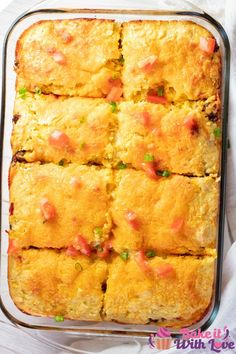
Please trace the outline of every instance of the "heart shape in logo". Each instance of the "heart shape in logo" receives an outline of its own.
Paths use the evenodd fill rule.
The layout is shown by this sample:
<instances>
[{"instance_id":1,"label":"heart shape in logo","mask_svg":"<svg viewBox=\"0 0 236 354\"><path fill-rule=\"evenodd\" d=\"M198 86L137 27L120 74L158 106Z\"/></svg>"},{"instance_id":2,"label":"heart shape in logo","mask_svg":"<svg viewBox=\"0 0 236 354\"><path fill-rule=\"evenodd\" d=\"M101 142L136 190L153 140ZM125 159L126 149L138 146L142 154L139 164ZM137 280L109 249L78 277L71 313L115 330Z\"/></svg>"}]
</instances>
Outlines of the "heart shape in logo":
<instances>
[{"instance_id":1,"label":"heart shape in logo","mask_svg":"<svg viewBox=\"0 0 236 354\"><path fill-rule=\"evenodd\" d=\"M214 344L215 348L220 348L222 344L221 342L215 342Z\"/></svg>"}]
</instances>

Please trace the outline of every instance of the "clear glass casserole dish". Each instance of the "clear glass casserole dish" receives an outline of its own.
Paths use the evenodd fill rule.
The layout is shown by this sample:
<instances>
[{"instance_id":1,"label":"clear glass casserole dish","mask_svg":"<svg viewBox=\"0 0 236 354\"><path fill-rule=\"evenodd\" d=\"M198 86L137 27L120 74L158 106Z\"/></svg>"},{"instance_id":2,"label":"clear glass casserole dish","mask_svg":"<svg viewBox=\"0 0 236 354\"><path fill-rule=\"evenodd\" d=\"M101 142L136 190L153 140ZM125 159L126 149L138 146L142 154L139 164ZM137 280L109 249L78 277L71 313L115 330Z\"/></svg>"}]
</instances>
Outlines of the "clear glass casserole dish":
<instances>
[{"instance_id":1,"label":"clear glass casserole dish","mask_svg":"<svg viewBox=\"0 0 236 354\"><path fill-rule=\"evenodd\" d=\"M149 334L157 330L157 325L133 325L103 322L94 323L66 320L62 323L56 323L50 318L42 318L28 315L20 311L14 304L9 293L7 275L7 236L4 231L9 229L8 218L9 203L8 198L8 170L11 159L10 138L12 128L11 117L13 113L15 76L13 69L14 65L16 42L22 32L32 24L40 20L51 19L80 18L106 18L118 21L125 21L142 19L161 20L188 20L196 23L208 29L216 39L219 45L222 59L221 107L222 127L222 148L221 155L219 215L217 242L217 259L215 271L214 293L211 305L207 313L202 320L189 328L193 330L199 328L203 330L209 327L216 315L220 304L222 259L223 255L225 202L227 135L227 123L230 52L228 38L221 25L208 15L186 2L183 9L177 9L175 2L165 1L155 5L151 3L146 4L144 9L140 10L137 3L133 9L129 1L124 2L123 6L119 5L111 9L111 5L101 4L101 9L95 9L93 4L86 4L90 9L77 9L78 1L63 2L58 1L43 3L37 8L29 10L18 18L10 28L5 39L3 58L1 130L1 161L2 165L1 174L2 183L1 188L1 288L1 307L6 316L16 325L34 330L60 331L72 336L101 337L107 337L132 339L137 338L146 340ZM173 330L173 335L178 335L178 331ZM59 332L57 340L61 337Z\"/></svg>"}]
</instances>

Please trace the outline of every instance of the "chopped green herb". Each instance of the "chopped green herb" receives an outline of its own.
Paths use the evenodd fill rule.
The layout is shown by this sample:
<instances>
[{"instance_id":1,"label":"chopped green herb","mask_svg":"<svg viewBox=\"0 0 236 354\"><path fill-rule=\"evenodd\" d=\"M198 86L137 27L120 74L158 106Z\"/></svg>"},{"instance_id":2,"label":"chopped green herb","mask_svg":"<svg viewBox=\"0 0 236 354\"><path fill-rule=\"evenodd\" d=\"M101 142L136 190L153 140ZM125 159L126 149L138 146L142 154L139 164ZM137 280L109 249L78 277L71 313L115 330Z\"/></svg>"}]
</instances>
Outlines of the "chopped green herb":
<instances>
[{"instance_id":1,"label":"chopped green herb","mask_svg":"<svg viewBox=\"0 0 236 354\"><path fill-rule=\"evenodd\" d=\"M122 65L124 62L124 58L122 54L121 54L118 60L119 60L119 61Z\"/></svg>"},{"instance_id":2,"label":"chopped green herb","mask_svg":"<svg viewBox=\"0 0 236 354\"><path fill-rule=\"evenodd\" d=\"M13 225L9 224L9 229L12 230L12 226Z\"/></svg>"},{"instance_id":3,"label":"chopped green herb","mask_svg":"<svg viewBox=\"0 0 236 354\"><path fill-rule=\"evenodd\" d=\"M82 265L78 262L76 262L75 265L75 269L78 271L82 271L83 269Z\"/></svg>"},{"instance_id":4,"label":"chopped green herb","mask_svg":"<svg viewBox=\"0 0 236 354\"><path fill-rule=\"evenodd\" d=\"M64 320L64 316L60 315L58 315L54 317L55 322L63 322Z\"/></svg>"},{"instance_id":5,"label":"chopped green herb","mask_svg":"<svg viewBox=\"0 0 236 354\"><path fill-rule=\"evenodd\" d=\"M86 144L84 142L80 144L80 149L83 150L84 149Z\"/></svg>"},{"instance_id":6,"label":"chopped green herb","mask_svg":"<svg viewBox=\"0 0 236 354\"><path fill-rule=\"evenodd\" d=\"M165 177L169 177L171 173L167 170L165 170L162 172L162 176Z\"/></svg>"},{"instance_id":7,"label":"chopped green herb","mask_svg":"<svg viewBox=\"0 0 236 354\"><path fill-rule=\"evenodd\" d=\"M150 250L146 252L146 257L151 258L156 256L156 252L152 250Z\"/></svg>"},{"instance_id":8,"label":"chopped green herb","mask_svg":"<svg viewBox=\"0 0 236 354\"><path fill-rule=\"evenodd\" d=\"M79 120L81 124L85 122L85 117L83 116L82 117L81 116Z\"/></svg>"},{"instance_id":9,"label":"chopped green herb","mask_svg":"<svg viewBox=\"0 0 236 354\"><path fill-rule=\"evenodd\" d=\"M35 93L39 95L41 95L42 92L40 88L38 87L35 88Z\"/></svg>"},{"instance_id":10,"label":"chopped green herb","mask_svg":"<svg viewBox=\"0 0 236 354\"><path fill-rule=\"evenodd\" d=\"M144 156L144 161L146 162L150 162L154 161L154 156L152 154L148 153L147 152Z\"/></svg>"},{"instance_id":11,"label":"chopped green herb","mask_svg":"<svg viewBox=\"0 0 236 354\"><path fill-rule=\"evenodd\" d=\"M94 230L95 235L100 236L102 236L103 232L103 231L101 227L95 227Z\"/></svg>"},{"instance_id":12,"label":"chopped green herb","mask_svg":"<svg viewBox=\"0 0 236 354\"><path fill-rule=\"evenodd\" d=\"M64 166L65 162L65 160L63 159L59 161L58 164L60 166Z\"/></svg>"},{"instance_id":13,"label":"chopped green herb","mask_svg":"<svg viewBox=\"0 0 236 354\"><path fill-rule=\"evenodd\" d=\"M111 108L111 112L114 113L117 111L117 103L115 102L110 102Z\"/></svg>"},{"instance_id":14,"label":"chopped green herb","mask_svg":"<svg viewBox=\"0 0 236 354\"><path fill-rule=\"evenodd\" d=\"M125 163L121 162L119 162L117 166L119 170L120 168L122 170L127 168L127 165Z\"/></svg>"},{"instance_id":15,"label":"chopped green herb","mask_svg":"<svg viewBox=\"0 0 236 354\"><path fill-rule=\"evenodd\" d=\"M157 172L156 170L156 174L159 176L165 177L169 177L171 174L171 172L167 170L161 171L162 170L158 170Z\"/></svg>"},{"instance_id":16,"label":"chopped green herb","mask_svg":"<svg viewBox=\"0 0 236 354\"><path fill-rule=\"evenodd\" d=\"M160 88L159 86L157 90L157 94L160 98L161 97L164 95L164 86L160 86Z\"/></svg>"},{"instance_id":17,"label":"chopped green herb","mask_svg":"<svg viewBox=\"0 0 236 354\"><path fill-rule=\"evenodd\" d=\"M103 252L103 246L102 248L101 243L96 243L94 246L97 251L99 252Z\"/></svg>"},{"instance_id":18,"label":"chopped green herb","mask_svg":"<svg viewBox=\"0 0 236 354\"><path fill-rule=\"evenodd\" d=\"M127 261L129 257L129 255L128 251L124 251L120 253L120 256L123 261Z\"/></svg>"},{"instance_id":19,"label":"chopped green herb","mask_svg":"<svg viewBox=\"0 0 236 354\"><path fill-rule=\"evenodd\" d=\"M214 129L214 135L217 139L218 138L221 136L221 129L218 127Z\"/></svg>"},{"instance_id":20,"label":"chopped green herb","mask_svg":"<svg viewBox=\"0 0 236 354\"><path fill-rule=\"evenodd\" d=\"M97 251L101 253L102 251L103 253L103 247L101 245L97 245L96 250L97 248Z\"/></svg>"},{"instance_id":21,"label":"chopped green herb","mask_svg":"<svg viewBox=\"0 0 236 354\"><path fill-rule=\"evenodd\" d=\"M20 97L20 98L25 99L26 97L27 89L25 87L21 87L23 88L20 88L18 92Z\"/></svg>"}]
</instances>

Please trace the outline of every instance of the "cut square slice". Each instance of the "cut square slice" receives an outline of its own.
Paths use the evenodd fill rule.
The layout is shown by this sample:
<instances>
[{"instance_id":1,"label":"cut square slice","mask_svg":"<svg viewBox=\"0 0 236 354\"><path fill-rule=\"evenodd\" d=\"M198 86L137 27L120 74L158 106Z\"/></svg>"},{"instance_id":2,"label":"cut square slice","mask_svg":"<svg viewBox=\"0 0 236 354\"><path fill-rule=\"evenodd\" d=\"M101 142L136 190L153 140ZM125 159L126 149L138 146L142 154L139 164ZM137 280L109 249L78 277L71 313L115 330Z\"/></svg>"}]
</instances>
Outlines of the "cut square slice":
<instances>
[{"instance_id":1,"label":"cut square slice","mask_svg":"<svg viewBox=\"0 0 236 354\"><path fill-rule=\"evenodd\" d=\"M120 38L120 25L111 20L95 19L80 19L68 20L41 21L36 23L24 31L17 43L16 50L16 71L18 76L17 81L17 88L20 93L26 89L36 93L39 90L45 93L52 93L60 95L76 95L86 97L106 97L117 82L112 81L120 77L120 64L119 60L120 56L119 42Z\"/></svg>"},{"instance_id":2,"label":"cut square slice","mask_svg":"<svg viewBox=\"0 0 236 354\"><path fill-rule=\"evenodd\" d=\"M129 169L116 172L116 188L113 194L113 200L111 208L111 213L114 225L113 232L114 235L113 246L117 252L121 252L127 249L136 250L142 249L147 250L154 250L157 252L180 254L188 253L199 254L203 254L207 252L214 252L217 232L218 201L219 193L219 182L211 177L199 178L192 178L176 175L172 175L168 177L160 177L156 180L150 179L144 172Z\"/></svg>"},{"instance_id":3,"label":"cut square slice","mask_svg":"<svg viewBox=\"0 0 236 354\"><path fill-rule=\"evenodd\" d=\"M101 164L109 165L113 152L112 143L117 123L116 120L116 114L112 114L112 106L103 99L86 99L75 97L71 98L59 97L52 95L32 95L28 93L26 98L17 98L15 104L13 121L15 122L11 140L13 152L16 156L16 159L25 160L29 162L39 161L48 162L76 162L80 164L84 164L90 162Z\"/></svg>"},{"instance_id":4,"label":"cut square slice","mask_svg":"<svg viewBox=\"0 0 236 354\"><path fill-rule=\"evenodd\" d=\"M93 260L85 256L69 257L64 252L42 249L30 249L21 251L16 255L9 256L9 285L11 297L16 305L20 310L32 315L55 317L55 320L65 318L90 321L97 321L101 320L100 314L103 302L103 295L102 287L107 275L107 266L105 262L101 260Z\"/></svg>"},{"instance_id":5,"label":"cut square slice","mask_svg":"<svg viewBox=\"0 0 236 354\"><path fill-rule=\"evenodd\" d=\"M135 21L123 23L122 42L124 61L123 81L124 87L124 95L125 99L145 99L156 102L165 103L166 101L191 100L197 100L210 97L218 92L220 85L221 62L219 50L213 35L204 28L192 22L182 21Z\"/></svg>"},{"instance_id":6,"label":"cut square slice","mask_svg":"<svg viewBox=\"0 0 236 354\"><path fill-rule=\"evenodd\" d=\"M108 238L111 226L110 216L108 211L110 202L109 189L112 183L112 175L110 170L97 168L94 166L80 166L73 164L64 167L52 164L25 164L15 163L10 170L10 226L11 224L10 237L20 247L42 247L60 248L72 246L78 250L85 254L90 254L90 247L101 243Z\"/></svg>"},{"instance_id":7,"label":"cut square slice","mask_svg":"<svg viewBox=\"0 0 236 354\"><path fill-rule=\"evenodd\" d=\"M162 171L167 170L175 173L199 176L207 174L218 174L219 169L221 133L220 135L218 104L214 97L205 101L193 102L187 102L177 105L156 105L151 103L143 102L136 103L130 102L124 102L119 105L118 121L119 125L115 141L116 159L121 161L126 164L130 164L137 169L141 169L145 168L145 163L149 156L156 165L156 169Z\"/></svg>"},{"instance_id":8,"label":"cut square slice","mask_svg":"<svg viewBox=\"0 0 236 354\"><path fill-rule=\"evenodd\" d=\"M207 310L211 301L214 275L214 257L197 257L189 256L183 257L179 256L155 257L145 262L146 269L139 260L139 255L131 256L125 263L120 257L115 258L109 267L109 271L105 299L104 312L107 320L113 320L124 323L144 324L154 321L158 321L158 325L174 327L183 327L195 323L203 317Z\"/></svg>"}]
</instances>

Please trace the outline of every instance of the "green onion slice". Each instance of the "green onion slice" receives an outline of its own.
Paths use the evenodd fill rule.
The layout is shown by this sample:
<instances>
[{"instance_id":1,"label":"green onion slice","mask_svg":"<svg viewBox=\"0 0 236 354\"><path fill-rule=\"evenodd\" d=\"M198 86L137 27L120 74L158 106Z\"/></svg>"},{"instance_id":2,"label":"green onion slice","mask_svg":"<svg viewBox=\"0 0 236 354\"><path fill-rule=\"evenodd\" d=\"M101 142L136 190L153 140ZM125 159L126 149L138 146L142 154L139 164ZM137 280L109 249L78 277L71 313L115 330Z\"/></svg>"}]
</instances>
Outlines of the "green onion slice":
<instances>
[{"instance_id":1,"label":"green onion slice","mask_svg":"<svg viewBox=\"0 0 236 354\"><path fill-rule=\"evenodd\" d=\"M22 97L22 99L26 98L27 89L25 87L21 87L23 88L20 88L18 92L21 99Z\"/></svg>"},{"instance_id":2,"label":"green onion slice","mask_svg":"<svg viewBox=\"0 0 236 354\"><path fill-rule=\"evenodd\" d=\"M55 322L63 322L64 320L64 316L60 315L56 315L54 318Z\"/></svg>"},{"instance_id":3,"label":"green onion slice","mask_svg":"<svg viewBox=\"0 0 236 354\"><path fill-rule=\"evenodd\" d=\"M148 153L147 152L144 156L144 161L146 162L150 162L154 161L154 156L152 154Z\"/></svg>"},{"instance_id":4,"label":"green onion slice","mask_svg":"<svg viewBox=\"0 0 236 354\"><path fill-rule=\"evenodd\" d=\"M214 129L214 135L216 138L220 138L221 135L221 131L220 127L218 127Z\"/></svg>"},{"instance_id":5,"label":"green onion slice","mask_svg":"<svg viewBox=\"0 0 236 354\"><path fill-rule=\"evenodd\" d=\"M152 250L150 250L146 252L146 256L147 258L151 258L156 256L156 252Z\"/></svg>"},{"instance_id":6,"label":"green onion slice","mask_svg":"<svg viewBox=\"0 0 236 354\"><path fill-rule=\"evenodd\" d=\"M110 102L111 108L111 112L114 113L117 111L117 103L115 102Z\"/></svg>"},{"instance_id":7,"label":"green onion slice","mask_svg":"<svg viewBox=\"0 0 236 354\"><path fill-rule=\"evenodd\" d=\"M102 228L100 227L95 227L94 229L94 233L99 236L102 236L103 232Z\"/></svg>"},{"instance_id":8,"label":"green onion slice","mask_svg":"<svg viewBox=\"0 0 236 354\"><path fill-rule=\"evenodd\" d=\"M117 166L119 168L117 169L123 170L127 168L127 165L121 161L122 162L119 162Z\"/></svg>"},{"instance_id":9,"label":"green onion slice","mask_svg":"<svg viewBox=\"0 0 236 354\"><path fill-rule=\"evenodd\" d=\"M129 257L129 255L128 251L124 251L120 253L120 256L123 261L127 261Z\"/></svg>"},{"instance_id":10,"label":"green onion slice","mask_svg":"<svg viewBox=\"0 0 236 354\"><path fill-rule=\"evenodd\" d=\"M157 94L160 98L161 97L164 95L164 86L160 86L160 88L159 86L157 90Z\"/></svg>"}]
</instances>

